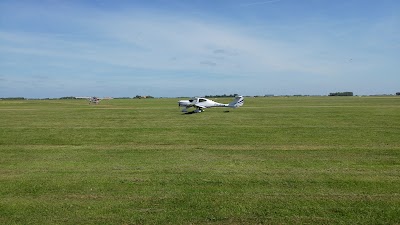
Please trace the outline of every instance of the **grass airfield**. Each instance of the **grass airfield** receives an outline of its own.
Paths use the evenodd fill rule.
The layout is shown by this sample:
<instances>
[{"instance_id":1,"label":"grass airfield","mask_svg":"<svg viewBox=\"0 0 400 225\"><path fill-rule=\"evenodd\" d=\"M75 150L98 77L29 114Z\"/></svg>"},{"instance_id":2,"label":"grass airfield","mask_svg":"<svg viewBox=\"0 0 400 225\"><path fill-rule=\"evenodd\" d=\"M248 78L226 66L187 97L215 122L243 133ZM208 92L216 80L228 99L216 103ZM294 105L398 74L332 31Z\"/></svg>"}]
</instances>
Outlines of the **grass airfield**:
<instances>
[{"instance_id":1,"label":"grass airfield","mask_svg":"<svg viewBox=\"0 0 400 225\"><path fill-rule=\"evenodd\" d=\"M182 114L177 106L178 99L144 99L104 100L98 105L90 105L84 100L46 100L0 101L0 224L245 224L400 224L400 97L275 97L270 98L246 98L244 107L226 112L225 108L207 109L204 113ZM217 99L218 102L228 103L232 99Z\"/></svg>"}]
</instances>

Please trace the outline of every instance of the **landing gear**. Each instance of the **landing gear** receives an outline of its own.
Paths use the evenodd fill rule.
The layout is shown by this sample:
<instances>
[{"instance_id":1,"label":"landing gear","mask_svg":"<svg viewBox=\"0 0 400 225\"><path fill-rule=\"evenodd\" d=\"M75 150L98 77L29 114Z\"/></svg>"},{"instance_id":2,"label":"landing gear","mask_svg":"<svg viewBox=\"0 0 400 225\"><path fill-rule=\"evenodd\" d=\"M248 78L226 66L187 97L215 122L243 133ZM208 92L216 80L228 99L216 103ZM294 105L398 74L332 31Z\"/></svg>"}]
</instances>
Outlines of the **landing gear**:
<instances>
[{"instance_id":1,"label":"landing gear","mask_svg":"<svg viewBox=\"0 0 400 225\"><path fill-rule=\"evenodd\" d=\"M182 109L181 112L188 114L196 113L200 113L204 111L202 108L197 108L194 110L190 112L188 112L188 107L186 107Z\"/></svg>"},{"instance_id":2,"label":"landing gear","mask_svg":"<svg viewBox=\"0 0 400 225\"><path fill-rule=\"evenodd\" d=\"M198 108L192 112L199 113L205 111L202 109L204 108Z\"/></svg>"}]
</instances>

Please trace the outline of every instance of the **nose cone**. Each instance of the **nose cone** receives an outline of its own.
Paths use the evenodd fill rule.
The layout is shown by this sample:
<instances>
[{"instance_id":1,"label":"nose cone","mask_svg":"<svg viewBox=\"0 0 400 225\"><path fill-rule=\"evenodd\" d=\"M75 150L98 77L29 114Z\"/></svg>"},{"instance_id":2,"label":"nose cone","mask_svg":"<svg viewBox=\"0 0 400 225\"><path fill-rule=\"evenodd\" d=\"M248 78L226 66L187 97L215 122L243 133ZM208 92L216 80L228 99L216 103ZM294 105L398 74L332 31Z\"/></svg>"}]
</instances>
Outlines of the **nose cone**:
<instances>
[{"instance_id":1,"label":"nose cone","mask_svg":"<svg viewBox=\"0 0 400 225\"><path fill-rule=\"evenodd\" d=\"M190 104L189 100L182 100L178 101L179 106L188 106Z\"/></svg>"}]
</instances>

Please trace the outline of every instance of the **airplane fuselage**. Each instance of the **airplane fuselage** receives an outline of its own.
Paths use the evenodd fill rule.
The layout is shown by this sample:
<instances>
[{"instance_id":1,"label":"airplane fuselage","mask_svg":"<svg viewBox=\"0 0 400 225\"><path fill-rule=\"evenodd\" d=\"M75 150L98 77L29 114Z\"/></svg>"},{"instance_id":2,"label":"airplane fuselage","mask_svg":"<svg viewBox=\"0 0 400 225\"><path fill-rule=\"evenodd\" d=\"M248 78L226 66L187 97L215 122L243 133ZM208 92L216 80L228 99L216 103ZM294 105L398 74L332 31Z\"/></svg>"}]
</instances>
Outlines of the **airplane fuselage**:
<instances>
[{"instance_id":1,"label":"airplane fuselage","mask_svg":"<svg viewBox=\"0 0 400 225\"><path fill-rule=\"evenodd\" d=\"M229 104L222 104L206 98L193 98L189 100L181 100L177 102L180 107L184 107L182 111L183 112L187 112L187 109L191 107L195 107L197 109L193 112L202 112L204 109L214 107L228 107L235 108L239 107L243 105L243 97L241 96L237 96L234 101Z\"/></svg>"},{"instance_id":2,"label":"airplane fuselage","mask_svg":"<svg viewBox=\"0 0 400 225\"><path fill-rule=\"evenodd\" d=\"M180 107L192 107L194 106L202 108L221 107L226 107L229 105L216 102L212 100L204 98L193 98L189 100L181 100L178 102Z\"/></svg>"}]
</instances>

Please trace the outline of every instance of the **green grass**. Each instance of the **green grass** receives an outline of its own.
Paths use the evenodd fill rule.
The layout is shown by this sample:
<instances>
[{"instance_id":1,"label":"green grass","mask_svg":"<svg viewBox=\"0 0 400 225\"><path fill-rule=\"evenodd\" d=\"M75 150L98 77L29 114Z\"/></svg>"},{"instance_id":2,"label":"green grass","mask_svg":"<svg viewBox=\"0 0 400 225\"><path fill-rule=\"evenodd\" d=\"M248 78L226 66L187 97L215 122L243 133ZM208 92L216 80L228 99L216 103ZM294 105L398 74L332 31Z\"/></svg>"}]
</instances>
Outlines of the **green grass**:
<instances>
[{"instance_id":1,"label":"green grass","mask_svg":"<svg viewBox=\"0 0 400 225\"><path fill-rule=\"evenodd\" d=\"M400 224L400 97L275 97L271 98L246 98L244 107L227 112L222 108L209 109L199 114L182 114L177 107L177 99L104 100L98 105L88 105L84 100L68 100L0 101L0 224L208 224L396 224ZM217 99L222 102L228 102L232 99Z\"/></svg>"}]
</instances>

